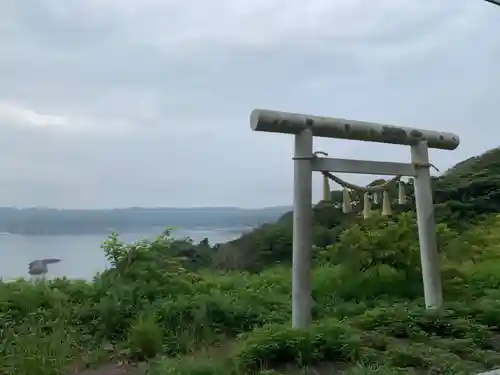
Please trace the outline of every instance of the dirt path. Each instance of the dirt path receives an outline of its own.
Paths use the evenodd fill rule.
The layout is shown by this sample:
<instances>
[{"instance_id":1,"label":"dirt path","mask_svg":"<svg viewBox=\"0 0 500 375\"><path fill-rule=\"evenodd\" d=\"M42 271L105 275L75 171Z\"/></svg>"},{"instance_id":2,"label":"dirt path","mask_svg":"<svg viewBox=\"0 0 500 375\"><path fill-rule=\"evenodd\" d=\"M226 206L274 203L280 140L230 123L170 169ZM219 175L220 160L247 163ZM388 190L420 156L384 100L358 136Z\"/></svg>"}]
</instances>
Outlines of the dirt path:
<instances>
[{"instance_id":1,"label":"dirt path","mask_svg":"<svg viewBox=\"0 0 500 375\"><path fill-rule=\"evenodd\" d=\"M147 365L143 363L138 365L134 364L120 363L110 363L96 367L96 368L76 371L67 375L145 375ZM234 348L234 341L226 341L217 345L204 347L199 349L184 358L186 360L208 359L217 360L229 356Z\"/></svg>"},{"instance_id":2,"label":"dirt path","mask_svg":"<svg viewBox=\"0 0 500 375\"><path fill-rule=\"evenodd\" d=\"M113 363L115 364L109 364L101 366L95 369L89 369L79 372L73 375L145 375L146 370L140 366L136 366L125 364L119 364Z\"/></svg>"}]
</instances>

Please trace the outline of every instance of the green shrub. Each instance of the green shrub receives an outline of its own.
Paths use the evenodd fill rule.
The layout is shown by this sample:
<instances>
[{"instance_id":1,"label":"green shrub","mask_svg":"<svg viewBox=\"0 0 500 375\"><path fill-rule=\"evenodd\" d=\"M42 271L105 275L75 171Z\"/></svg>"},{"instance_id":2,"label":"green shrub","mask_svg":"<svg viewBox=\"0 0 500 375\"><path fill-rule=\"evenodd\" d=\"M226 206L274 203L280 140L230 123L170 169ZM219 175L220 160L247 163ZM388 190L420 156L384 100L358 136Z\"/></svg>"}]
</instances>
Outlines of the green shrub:
<instances>
[{"instance_id":1,"label":"green shrub","mask_svg":"<svg viewBox=\"0 0 500 375\"><path fill-rule=\"evenodd\" d=\"M249 371L264 368L283 363L296 363L300 366L304 366L324 360L343 362L350 362L360 357L361 339L360 333L346 324L337 320L329 320L317 324L306 330L274 325L255 330L244 337L241 348L236 352L235 357L241 371Z\"/></svg>"},{"instance_id":2,"label":"green shrub","mask_svg":"<svg viewBox=\"0 0 500 375\"><path fill-rule=\"evenodd\" d=\"M130 327L128 337L128 348L132 357L139 360L149 359L155 357L162 352L162 331L158 325L154 314L147 314L145 315L141 314L141 315L135 324Z\"/></svg>"}]
</instances>

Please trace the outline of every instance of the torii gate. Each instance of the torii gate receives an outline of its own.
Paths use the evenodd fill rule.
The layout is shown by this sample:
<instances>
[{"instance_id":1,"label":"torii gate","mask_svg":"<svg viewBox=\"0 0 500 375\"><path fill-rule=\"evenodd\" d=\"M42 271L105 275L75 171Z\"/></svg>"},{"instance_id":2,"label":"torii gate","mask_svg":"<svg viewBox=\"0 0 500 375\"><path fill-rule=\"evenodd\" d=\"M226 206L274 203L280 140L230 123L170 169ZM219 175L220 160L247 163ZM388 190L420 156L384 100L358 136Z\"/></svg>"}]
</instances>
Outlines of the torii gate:
<instances>
[{"instance_id":1,"label":"torii gate","mask_svg":"<svg viewBox=\"0 0 500 375\"><path fill-rule=\"evenodd\" d=\"M312 304L311 285L312 221L312 171L402 176L414 176L414 184L425 303L428 309L440 308L443 302L439 258L436 235L436 226L430 177L428 148L454 150L460 145L459 137L453 134L367 122L349 120L267 110L257 109L251 113L250 120L252 130L257 131L291 134L295 135L294 170L293 253L292 290L292 326L297 329L310 325ZM401 163L343 159L320 157L313 153L313 136L321 137L385 143L411 146L411 163Z\"/></svg>"}]
</instances>

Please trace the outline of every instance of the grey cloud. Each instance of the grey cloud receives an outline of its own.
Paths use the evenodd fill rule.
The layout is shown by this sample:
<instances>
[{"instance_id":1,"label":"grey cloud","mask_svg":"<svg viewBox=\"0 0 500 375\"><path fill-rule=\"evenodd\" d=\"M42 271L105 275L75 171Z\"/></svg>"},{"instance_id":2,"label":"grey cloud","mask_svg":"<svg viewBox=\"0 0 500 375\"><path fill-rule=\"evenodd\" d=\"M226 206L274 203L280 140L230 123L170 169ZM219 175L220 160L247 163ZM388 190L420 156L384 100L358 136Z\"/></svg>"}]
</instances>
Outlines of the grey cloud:
<instances>
[{"instance_id":1,"label":"grey cloud","mask_svg":"<svg viewBox=\"0 0 500 375\"><path fill-rule=\"evenodd\" d=\"M256 206L291 203L292 139L286 136L251 133L247 119L255 106L453 131L463 138L462 146L455 152L432 153L441 168L450 167L454 162L497 145L494 136L498 112L493 99L499 95L497 63L500 57L499 11L482 1L450 0L437 2L405 1L317 1L306 7L295 1L252 1L215 2L206 7L200 2L77 1L65 2L45 0L28 7L10 0L0 4L0 102L12 102L41 114L59 116L90 126L87 132L69 131L56 127L38 128L0 120L0 146L4 157L0 159L0 169L4 176L0 204L83 207L148 205L231 205ZM338 156L407 161L409 151L401 147L319 139L316 146ZM315 196L320 197L320 179L316 176ZM354 183L372 178L353 176Z\"/></svg>"}]
</instances>

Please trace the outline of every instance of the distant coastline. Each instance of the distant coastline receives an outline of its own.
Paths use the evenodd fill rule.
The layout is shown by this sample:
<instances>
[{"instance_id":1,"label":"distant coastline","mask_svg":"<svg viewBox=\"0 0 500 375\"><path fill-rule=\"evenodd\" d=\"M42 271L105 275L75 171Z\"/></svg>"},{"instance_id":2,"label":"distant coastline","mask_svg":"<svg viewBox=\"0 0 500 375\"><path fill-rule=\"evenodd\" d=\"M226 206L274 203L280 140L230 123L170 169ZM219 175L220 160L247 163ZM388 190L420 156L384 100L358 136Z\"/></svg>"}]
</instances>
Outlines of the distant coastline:
<instances>
[{"instance_id":1,"label":"distant coastline","mask_svg":"<svg viewBox=\"0 0 500 375\"><path fill-rule=\"evenodd\" d=\"M0 236L91 236L98 235L107 236L113 233L122 234L132 234L136 233L138 234L151 233L156 235L160 234L169 227L153 227L151 228L146 228L135 230L129 230L123 231L111 229L107 230L88 232L63 232L59 231L47 232L16 232L12 233L8 232L0 232ZM251 231L254 227L240 227L218 228L206 227L184 228L175 227L171 229L174 233L178 231L195 233L202 232L213 232L244 234Z\"/></svg>"},{"instance_id":2,"label":"distant coastline","mask_svg":"<svg viewBox=\"0 0 500 375\"><path fill-rule=\"evenodd\" d=\"M159 233L169 227L183 230L200 231L224 231L245 232L263 224L276 221L292 208L285 206L254 209L247 209L228 207L178 208L132 208L100 210L86 210L35 208L20 209L7 207L0 207L0 235L92 235L99 234L106 235L112 232L122 233L145 232L155 231Z\"/></svg>"}]
</instances>

